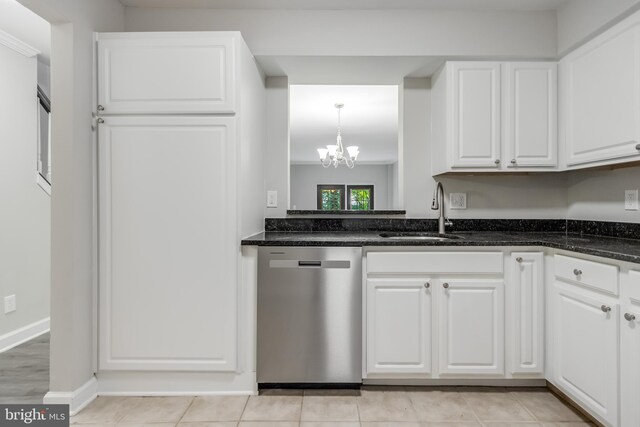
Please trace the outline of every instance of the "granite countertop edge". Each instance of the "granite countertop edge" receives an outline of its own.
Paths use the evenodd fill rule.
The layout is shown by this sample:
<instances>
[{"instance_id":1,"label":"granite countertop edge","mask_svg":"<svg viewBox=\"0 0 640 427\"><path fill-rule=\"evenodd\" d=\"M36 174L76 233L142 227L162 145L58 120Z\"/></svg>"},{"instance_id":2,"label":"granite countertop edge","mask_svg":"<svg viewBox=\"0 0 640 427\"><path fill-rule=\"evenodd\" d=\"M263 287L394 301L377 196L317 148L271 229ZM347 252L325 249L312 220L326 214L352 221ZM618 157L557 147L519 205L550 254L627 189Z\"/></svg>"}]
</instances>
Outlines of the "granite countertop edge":
<instances>
[{"instance_id":1,"label":"granite countertop edge","mask_svg":"<svg viewBox=\"0 0 640 427\"><path fill-rule=\"evenodd\" d=\"M318 246L337 247L417 247L421 246L430 247L508 247L539 246L579 253L627 262L640 263L640 240L595 236L587 236L558 234L544 235L538 233L528 236L524 233L513 234L480 232L476 233L467 233L464 239L443 241L405 240L392 240L381 237L376 232L362 233L273 232L263 232L246 238L241 241L241 246L287 246L310 247ZM570 240L580 239L579 244Z\"/></svg>"}]
</instances>

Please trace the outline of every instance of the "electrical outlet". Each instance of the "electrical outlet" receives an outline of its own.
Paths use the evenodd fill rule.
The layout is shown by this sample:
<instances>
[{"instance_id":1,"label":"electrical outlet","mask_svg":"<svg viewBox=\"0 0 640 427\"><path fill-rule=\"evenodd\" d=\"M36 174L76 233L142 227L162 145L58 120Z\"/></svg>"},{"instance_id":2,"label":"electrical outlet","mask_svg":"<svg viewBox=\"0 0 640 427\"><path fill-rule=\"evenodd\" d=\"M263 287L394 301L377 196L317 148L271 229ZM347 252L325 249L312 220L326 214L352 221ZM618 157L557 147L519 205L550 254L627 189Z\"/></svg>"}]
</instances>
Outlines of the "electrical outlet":
<instances>
[{"instance_id":1,"label":"electrical outlet","mask_svg":"<svg viewBox=\"0 0 640 427\"><path fill-rule=\"evenodd\" d=\"M625 210L638 210L638 190L625 190Z\"/></svg>"},{"instance_id":2,"label":"electrical outlet","mask_svg":"<svg viewBox=\"0 0 640 427\"><path fill-rule=\"evenodd\" d=\"M269 190L271 191L267 191L267 207L270 208L276 208L277 206L277 191Z\"/></svg>"},{"instance_id":3,"label":"electrical outlet","mask_svg":"<svg viewBox=\"0 0 640 427\"><path fill-rule=\"evenodd\" d=\"M450 209L466 209L467 207L467 197L466 193L450 193Z\"/></svg>"},{"instance_id":4,"label":"electrical outlet","mask_svg":"<svg viewBox=\"0 0 640 427\"><path fill-rule=\"evenodd\" d=\"M12 312L16 310L16 298L15 293L14 295L6 296L4 299L4 313L7 314Z\"/></svg>"}]
</instances>

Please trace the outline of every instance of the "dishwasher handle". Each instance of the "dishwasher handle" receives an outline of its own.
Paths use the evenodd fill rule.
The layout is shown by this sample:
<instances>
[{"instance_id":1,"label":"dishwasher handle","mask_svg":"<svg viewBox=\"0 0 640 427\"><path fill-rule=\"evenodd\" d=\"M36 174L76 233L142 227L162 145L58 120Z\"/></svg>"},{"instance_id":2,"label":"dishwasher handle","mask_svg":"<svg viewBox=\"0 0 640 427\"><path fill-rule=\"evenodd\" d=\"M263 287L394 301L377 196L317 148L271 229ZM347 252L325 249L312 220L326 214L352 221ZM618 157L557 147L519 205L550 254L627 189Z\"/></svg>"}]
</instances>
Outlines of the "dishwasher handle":
<instances>
[{"instance_id":1,"label":"dishwasher handle","mask_svg":"<svg viewBox=\"0 0 640 427\"><path fill-rule=\"evenodd\" d=\"M351 269L351 260L269 260L269 268L284 269L316 268L325 269Z\"/></svg>"}]
</instances>

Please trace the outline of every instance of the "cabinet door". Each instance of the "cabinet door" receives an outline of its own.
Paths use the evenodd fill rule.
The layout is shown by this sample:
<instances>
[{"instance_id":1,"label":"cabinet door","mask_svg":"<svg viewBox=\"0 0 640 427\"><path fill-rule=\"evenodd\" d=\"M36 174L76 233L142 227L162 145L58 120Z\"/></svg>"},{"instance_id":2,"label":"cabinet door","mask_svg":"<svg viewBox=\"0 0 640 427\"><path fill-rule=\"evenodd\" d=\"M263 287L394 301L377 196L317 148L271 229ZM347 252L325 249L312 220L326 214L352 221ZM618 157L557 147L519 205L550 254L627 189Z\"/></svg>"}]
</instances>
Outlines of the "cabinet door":
<instances>
[{"instance_id":1,"label":"cabinet door","mask_svg":"<svg viewBox=\"0 0 640 427\"><path fill-rule=\"evenodd\" d=\"M512 373L516 374L537 373L544 373L544 257L542 252L513 252L511 256L512 277L513 281L510 285L512 302L510 306L513 322L510 342L512 346Z\"/></svg>"},{"instance_id":2,"label":"cabinet door","mask_svg":"<svg viewBox=\"0 0 640 427\"><path fill-rule=\"evenodd\" d=\"M616 27L600 36L568 56L561 61L561 71L566 100L565 113L567 120L566 138L567 162L568 166L598 161L603 161L640 154L636 146L639 142L640 98L640 74L639 63L640 47L638 41L638 23Z\"/></svg>"},{"instance_id":3,"label":"cabinet door","mask_svg":"<svg viewBox=\"0 0 640 427\"><path fill-rule=\"evenodd\" d=\"M637 294L630 297L626 298L621 314L621 352L620 356L621 364L620 368L621 374L621 413L620 426L640 426L640 299ZM631 287L636 291L640 286L640 271L630 271L629 276L630 282L626 284L627 288Z\"/></svg>"},{"instance_id":4,"label":"cabinet door","mask_svg":"<svg viewBox=\"0 0 640 427\"><path fill-rule=\"evenodd\" d=\"M499 168L500 162L500 125L501 121L500 80L500 63L494 62L454 62L450 64L451 96L451 121L452 167L476 167Z\"/></svg>"},{"instance_id":5,"label":"cabinet door","mask_svg":"<svg viewBox=\"0 0 640 427\"><path fill-rule=\"evenodd\" d=\"M618 332L619 306L596 294L590 296L570 289L568 285L556 285L554 316L555 325L554 354L555 372L557 385L564 391L596 416L612 425L617 425L618 367Z\"/></svg>"},{"instance_id":6,"label":"cabinet door","mask_svg":"<svg viewBox=\"0 0 640 427\"><path fill-rule=\"evenodd\" d=\"M235 95L234 36L222 34L165 32L161 33L126 33L100 34L98 42L98 104L104 108L104 114L154 113L233 113L235 109Z\"/></svg>"},{"instance_id":7,"label":"cabinet door","mask_svg":"<svg viewBox=\"0 0 640 427\"><path fill-rule=\"evenodd\" d=\"M504 67L504 75L505 101L503 118L505 133L503 139L506 149L506 155L505 162L507 167L531 166L557 166L557 63L543 62L507 62Z\"/></svg>"},{"instance_id":8,"label":"cabinet door","mask_svg":"<svg viewBox=\"0 0 640 427\"><path fill-rule=\"evenodd\" d=\"M429 279L368 279L367 284L367 299L366 317L367 331L366 360L367 372L373 374L427 374L431 372L431 352L432 296Z\"/></svg>"},{"instance_id":9,"label":"cabinet door","mask_svg":"<svg viewBox=\"0 0 640 427\"><path fill-rule=\"evenodd\" d=\"M233 371L236 366L237 247L234 207L236 203L234 119L206 117L179 118L171 117L106 117L99 130L99 237L100 245L99 272L99 369L104 370L154 370Z\"/></svg>"},{"instance_id":10,"label":"cabinet door","mask_svg":"<svg viewBox=\"0 0 640 427\"><path fill-rule=\"evenodd\" d=\"M440 296L438 305L440 311L439 322L439 374L481 374L504 375L504 282L494 280L443 280L438 286Z\"/></svg>"}]
</instances>

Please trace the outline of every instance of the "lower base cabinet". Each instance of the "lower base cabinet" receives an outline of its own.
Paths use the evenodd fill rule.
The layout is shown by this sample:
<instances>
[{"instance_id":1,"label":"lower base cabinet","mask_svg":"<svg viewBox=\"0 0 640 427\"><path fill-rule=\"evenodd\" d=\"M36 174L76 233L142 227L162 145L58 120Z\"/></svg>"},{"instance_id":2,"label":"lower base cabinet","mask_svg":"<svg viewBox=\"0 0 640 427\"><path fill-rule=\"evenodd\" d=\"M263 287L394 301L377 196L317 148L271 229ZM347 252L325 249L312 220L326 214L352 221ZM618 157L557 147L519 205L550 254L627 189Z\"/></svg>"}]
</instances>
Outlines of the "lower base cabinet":
<instances>
[{"instance_id":1,"label":"lower base cabinet","mask_svg":"<svg viewBox=\"0 0 640 427\"><path fill-rule=\"evenodd\" d=\"M439 373L443 376L473 374L503 376L504 369L504 282L496 280L450 279L439 279L439 326L438 330L439 344Z\"/></svg>"},{"instance_id":2,"label":"lower base cabinet","mask_svg":"<svg viewBox=\"0 0 640 427\"><path fill-rule=\"evenodd\" d=\"M429 279L403 279L367 279L367 333L366 337L367 361L366 365L368 373L393 375L404 374L421 374L426 375L431 372L432 289Z\"/></svg>"},{"instance_id":3,"label":"lower base cabinet","mask_svg":"<svg viewBox=\"0 0 640 427\"><path fill-rule=\"evenodd\" d=\"M624 295L620 319L621 323L620 332L621 347L620 358L621 382L620 387L621 409L620 426L640 426L640 271L630 271L627 282L622 287Z\"/></svg>"},{"instance_id":4,"label":"lower base cabinet","mask_svg":"<svg viewBox=\"0 0 640 427\"><path fill-rule=\"evenodd\" d=\"M615 299L571 285L563 283L556 283L554 299L554 329L553 355L556 384L559 388L601 420L612 426L618 426L618 332L619 306Z\"/></svg>"}]
</instances>

